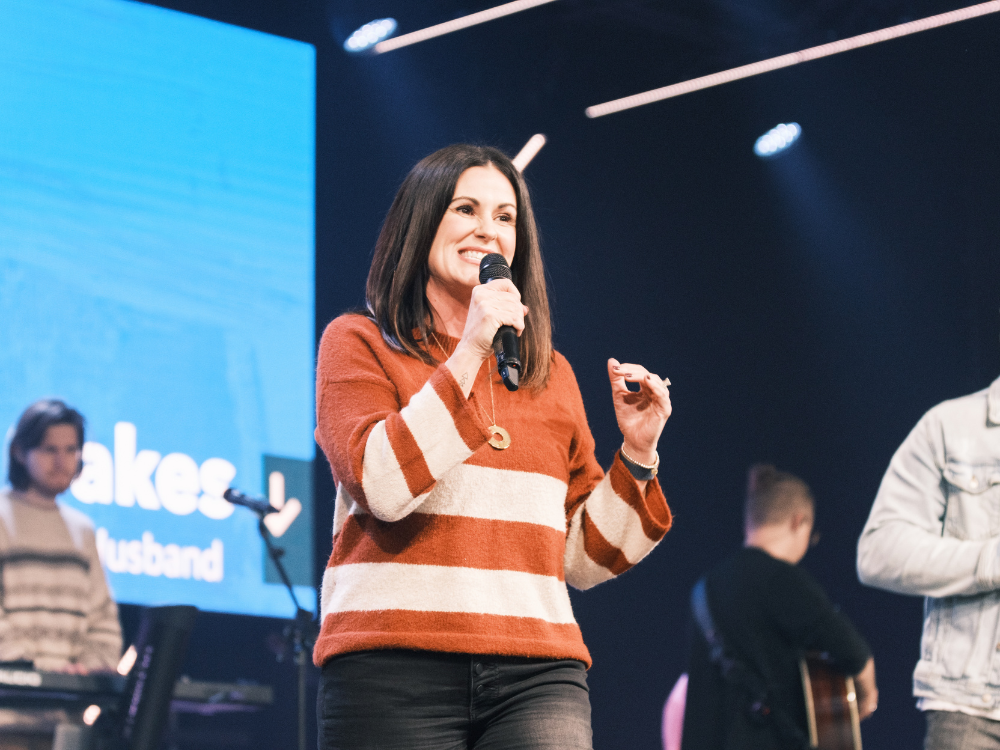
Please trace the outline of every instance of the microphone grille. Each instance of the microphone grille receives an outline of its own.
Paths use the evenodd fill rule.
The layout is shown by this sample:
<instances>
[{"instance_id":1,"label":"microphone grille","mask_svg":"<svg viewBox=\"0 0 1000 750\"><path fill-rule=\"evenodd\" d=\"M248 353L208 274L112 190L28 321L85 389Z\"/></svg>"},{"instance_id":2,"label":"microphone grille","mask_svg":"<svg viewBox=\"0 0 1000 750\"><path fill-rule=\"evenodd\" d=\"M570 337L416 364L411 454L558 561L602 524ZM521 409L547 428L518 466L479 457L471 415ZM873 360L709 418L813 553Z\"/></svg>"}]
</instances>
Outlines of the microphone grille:
<instances>
[{"instance_id":1,"label":"microphone grille","mask_svg":"<svg viewBox=\"0 0 1000 750\"><path fill-rule=\"evenodd\" d=\"M496 253L490 253L483 258L480 263L479 281L484 284L492 280L500 278L508 279L512 279L512 275L507 262L503 255Z\"/></svg>"}]
</instances>

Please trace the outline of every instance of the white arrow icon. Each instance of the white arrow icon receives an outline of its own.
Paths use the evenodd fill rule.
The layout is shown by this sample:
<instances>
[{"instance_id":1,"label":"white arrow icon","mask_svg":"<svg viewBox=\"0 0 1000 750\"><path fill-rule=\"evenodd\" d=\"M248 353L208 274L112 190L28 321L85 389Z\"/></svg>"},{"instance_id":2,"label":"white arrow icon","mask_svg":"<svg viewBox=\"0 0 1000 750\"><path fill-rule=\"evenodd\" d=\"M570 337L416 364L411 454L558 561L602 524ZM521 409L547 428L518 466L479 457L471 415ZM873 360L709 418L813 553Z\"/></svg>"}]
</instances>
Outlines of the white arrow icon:
<instances>
[{"instance_id":1,"label":"white arrow icon","mask_svg":"<svg viewBox=\"0 0 1000 750\"><path fill-rule=\"evenodd\" d=\"M271 534L275 537L281 537L287 530L303 509L299 499L291 498L285 501L285 478L281 472L275 471L268 476L269 503L279 512L269 514L264 518L264 522Z\"/></svg>"}]
</instances>

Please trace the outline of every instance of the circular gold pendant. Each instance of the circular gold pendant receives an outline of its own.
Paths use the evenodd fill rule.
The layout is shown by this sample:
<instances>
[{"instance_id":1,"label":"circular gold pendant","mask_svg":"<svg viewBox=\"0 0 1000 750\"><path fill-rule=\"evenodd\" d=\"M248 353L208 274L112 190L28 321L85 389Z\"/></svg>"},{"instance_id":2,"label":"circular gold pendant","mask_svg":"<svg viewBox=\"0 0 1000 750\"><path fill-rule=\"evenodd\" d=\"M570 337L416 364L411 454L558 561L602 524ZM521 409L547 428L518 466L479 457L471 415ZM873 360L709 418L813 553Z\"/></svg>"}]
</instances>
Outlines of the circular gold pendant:
<instances>
[{"instance_id":1,"label":"circular gold pendant","mask_svg":"<svg viewBox=\"0 0 1000 750\"><path fill-rule=\"evenodd\" d=\"M507 448L511 445L511 439L509 433L503 428L497 425L492 425L488 428L492 436L488 441L491 446L499 451Z\"/></svg>"}]
</instances>

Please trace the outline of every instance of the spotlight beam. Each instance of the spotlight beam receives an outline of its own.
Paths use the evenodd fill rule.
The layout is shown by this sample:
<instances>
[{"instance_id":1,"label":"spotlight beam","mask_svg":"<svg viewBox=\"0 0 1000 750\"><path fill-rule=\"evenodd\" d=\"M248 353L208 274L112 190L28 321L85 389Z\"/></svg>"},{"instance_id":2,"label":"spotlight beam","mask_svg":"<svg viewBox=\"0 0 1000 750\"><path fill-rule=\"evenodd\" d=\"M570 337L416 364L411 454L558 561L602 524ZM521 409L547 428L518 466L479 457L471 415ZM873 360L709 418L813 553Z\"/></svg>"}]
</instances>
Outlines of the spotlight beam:
<instances>
[{"instance_id":1,"label":"spotlight beam","mask_svg":"<svg viewBox=\"0 0 1000 750\"><path fill-rule=\"evenodd\" d=\"M585 111L586 117L595 118L678 96L692 92L828 56L977 17L1000 12L1000 0L991 1L867 33L697 78L589 107Z\"/></svg>"},{"instance_id":2,"label":"spotlight beam","mask_svg":"<svg viewBox=\"0 0 1000 750\"><path fill-rule=\"evenodd\" d=\"M419 30L385 40L375 45L373 49L376 54L380 54L446 34L549 3L556 0L516 0L502 5Z\"/></svg>"}]
</instances>

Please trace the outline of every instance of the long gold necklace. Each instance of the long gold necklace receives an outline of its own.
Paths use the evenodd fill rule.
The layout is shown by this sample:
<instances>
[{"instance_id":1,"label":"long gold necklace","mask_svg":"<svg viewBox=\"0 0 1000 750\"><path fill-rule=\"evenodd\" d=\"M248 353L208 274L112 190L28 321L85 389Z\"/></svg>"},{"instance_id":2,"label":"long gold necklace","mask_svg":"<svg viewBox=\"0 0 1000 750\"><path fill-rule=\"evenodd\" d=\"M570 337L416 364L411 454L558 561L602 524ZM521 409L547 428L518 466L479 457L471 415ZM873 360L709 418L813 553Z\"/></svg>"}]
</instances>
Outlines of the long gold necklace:
<instances>
[{"instance_id":1,"label":"long gold necklace","mask_svg":"<svg viewBox=\"0 0 1000 750\"><path fill-rule=\"evenodd\" d=\"M509 432L505 429L496 424L495 409L495 404L492 383L492 362L488 359L488 378L491 400L491 406L493 414L492 419L492 423L488 428L491 434L488 442L494 449L501 450L508 448L511 444L511 438ZM431 330L431 335L442 352L447 357L448 353L441 343L438 339L435 333ZM487 420L491 418L477 401L477 405Z\"/></svg>"}]
</instances>

